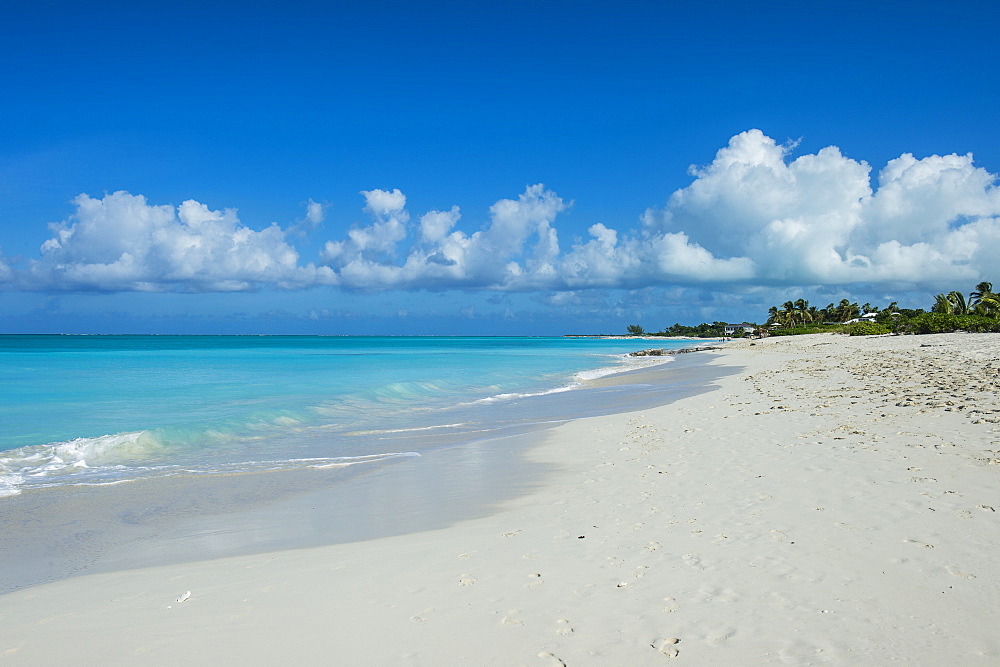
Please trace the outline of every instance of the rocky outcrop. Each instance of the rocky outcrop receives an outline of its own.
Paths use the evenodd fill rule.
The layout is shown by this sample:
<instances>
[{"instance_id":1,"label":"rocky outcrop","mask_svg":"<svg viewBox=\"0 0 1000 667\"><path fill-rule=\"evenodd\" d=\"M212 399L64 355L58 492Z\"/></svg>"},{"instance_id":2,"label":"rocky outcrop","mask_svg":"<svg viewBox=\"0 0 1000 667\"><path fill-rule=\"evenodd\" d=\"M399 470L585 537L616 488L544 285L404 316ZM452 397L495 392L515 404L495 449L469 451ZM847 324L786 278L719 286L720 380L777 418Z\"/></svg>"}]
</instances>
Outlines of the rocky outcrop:
<instances>
[{"instance_id":1,"label":"rocky outcrop","mask_svg":"<svg viewBox=\"0 0 1000 667\"><path fill-rule=\"evenodd\" d=\"M722 348L718 346L702 346L696 347L681 348L672 350L656 349L652 349L642 350L630 353L628 355L633 357L654 356L663 356L702 351L717 350Z\"/></svg>"}]
</instances>

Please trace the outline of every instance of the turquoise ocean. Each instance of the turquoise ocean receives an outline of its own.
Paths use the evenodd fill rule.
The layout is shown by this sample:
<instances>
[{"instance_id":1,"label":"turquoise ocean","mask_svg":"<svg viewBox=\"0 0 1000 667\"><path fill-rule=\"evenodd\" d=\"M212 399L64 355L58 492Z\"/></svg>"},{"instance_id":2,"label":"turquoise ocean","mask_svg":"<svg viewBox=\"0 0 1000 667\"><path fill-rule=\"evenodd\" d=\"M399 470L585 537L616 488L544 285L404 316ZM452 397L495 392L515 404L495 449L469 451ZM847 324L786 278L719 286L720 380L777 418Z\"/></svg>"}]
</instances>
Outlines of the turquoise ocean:
<instances>
[{"instance_id":1,"label":"turquoise ocean","mask_svg":"<svg viewBox=\"0 0 1000 667\"><path fill-rule=\"evenodd\" d=\"M168 476L204 476L316 468L364 467L406 462L431 450L490 440L568 419L614 411L617 388L594 384L602 377L655 363L669 363L670 357L632 359L626 353L649 347L677 348L693 344L689 341L546 337L427 337L2 335L0 343L0 496L16 496L28 490L83 485L110 485ZM622 400L633 405L638 389L632 386Z\"/></svg>"}]
</instances>

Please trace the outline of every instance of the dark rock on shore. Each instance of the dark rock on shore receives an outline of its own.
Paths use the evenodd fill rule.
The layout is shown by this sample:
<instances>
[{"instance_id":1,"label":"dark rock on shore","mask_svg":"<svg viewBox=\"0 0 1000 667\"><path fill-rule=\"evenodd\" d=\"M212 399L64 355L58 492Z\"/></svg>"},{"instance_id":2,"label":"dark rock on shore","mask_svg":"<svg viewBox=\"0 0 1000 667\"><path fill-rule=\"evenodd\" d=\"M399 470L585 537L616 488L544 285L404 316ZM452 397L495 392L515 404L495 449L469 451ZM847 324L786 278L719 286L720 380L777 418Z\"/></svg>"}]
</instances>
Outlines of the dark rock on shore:
<instances>
[{"instance_id":1,"label":"dark rock on shore","mask_svg":"<svg viewBox=\"0 0 1000 667\"><path fill-rule=\"evenodd\" d=\"M648 356L663 356L702 351L717 350L722 348L718 346L702 346L698 347L681 348L673 350L653 349L642 350L630 353L629 356L637 357Z\"/></svg>"}]
</instances>

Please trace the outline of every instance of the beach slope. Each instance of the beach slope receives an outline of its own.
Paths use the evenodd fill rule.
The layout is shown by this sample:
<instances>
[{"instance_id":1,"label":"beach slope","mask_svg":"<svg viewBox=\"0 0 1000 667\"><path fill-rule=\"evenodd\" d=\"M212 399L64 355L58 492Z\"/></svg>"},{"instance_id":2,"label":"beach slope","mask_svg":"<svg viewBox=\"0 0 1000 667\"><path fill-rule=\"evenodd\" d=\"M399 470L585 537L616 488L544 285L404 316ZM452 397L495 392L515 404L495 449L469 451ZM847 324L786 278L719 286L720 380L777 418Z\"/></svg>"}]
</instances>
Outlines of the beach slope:
<instances>
[{"instance_id":1,"label":"beach slope","mask_svg":"<svg viewBox=\"0 0 1000 667\"><path fill-rule=\"evenodd\" d=\"M1000 651L1000 336L951 334L916 337L809 336L736 342L706 355L707 363L740 368L714 381L714 390L641 412L575 420L546 432L528 455L552 470L536 489L504 503L495 514L436 530L362 542L76 577L0 596L0 658L11 664L122 663L161 664L529 665L820 664L998 664Z\"/></svg>"}]
</instances>

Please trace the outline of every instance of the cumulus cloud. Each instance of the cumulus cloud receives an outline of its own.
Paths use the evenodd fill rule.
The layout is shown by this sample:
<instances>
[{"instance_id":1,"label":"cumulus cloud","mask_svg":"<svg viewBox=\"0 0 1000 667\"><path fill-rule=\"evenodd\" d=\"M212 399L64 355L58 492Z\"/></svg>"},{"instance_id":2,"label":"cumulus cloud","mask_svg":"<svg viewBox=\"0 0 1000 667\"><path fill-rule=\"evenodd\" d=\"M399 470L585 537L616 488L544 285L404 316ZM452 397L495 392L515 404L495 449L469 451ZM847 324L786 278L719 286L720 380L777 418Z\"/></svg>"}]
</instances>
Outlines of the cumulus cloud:
<instances>
[{"instance_id":1,"label":"cumulus cloud","mask_svg":"<svg viewBox=\"0 0 1000 667\"><path fill-rule=\"evenodd\" d=\"M288 237L304 225L319 226L327 207L309 199L305 219L283 231L277 224L257 232L239 223L235 210L215 211L193 200L177 206L150 204L141 196L119 191L100 199L79 195L74 216L57 225L26 272L13 271L0 258L0 277L37 290L162 290L207 291L248 290L267 285L291 289L327 284L355 290L420 289L482 289L517 292L542 291L567 295L590 289L643 288L653 285L842 286L854 283L949 286L988 278L1000 249L1000 194L995 175L974 165L972 155L899 156L880 170L873 185L872 167L831 147L793 158L794 145L778 143L757 129L734 136L707 165L690 168L691 182L628 226L606 222L590 225L585 239L560 240L557 219L573 205L542 184L529 185L519 196L494 202L484 225L470 231L458 207L429 211L411 221L406 196L398 189L361 191L367 219L324 243L314 263L304 263Z\"/></svg>"},{"instance_id":2,"label":"cumulus cloud","mask_svg":"<svg viewBox=\"0 0 1000 667\"><path fill-rule=\"evenodd\" d=\"M315 226L319 225L324 220L325 214L325 206L322 204L317 202L310 198L306 204L306 215L305 219L310 225Z\"/></svg>"},{"instance_id":3,"label":"cumulus cloud","mask_svg":"<svg viewBox=\"0 0 1000 667\"><path fill-rule=\"evenodd\" d=\"M240 224L235 210L215 211L196 201L189 200L176 207L169 205L150 205L143 196L120 191L97 199L84 194L75 198L76 212L68 221L51 225L54 236L41 244L41 258L32 261L23 282L29 287L51 290L134 291L246 291L263 284L294 286L333 281L332 271L311 266L300 267L298 252L286 242L284 233L276 224L258 232Z\"/></svg>"},{"instance_id":4,"label":"cumulus cloud","mask_svg":"<svg viewBox=\"0 0 1000 667\"><path fill-rule=\"evenodd\" d=\"M939 281L974 280L993 269L986 259L1000 250L996 244L1000 220L1000 191L995 187L996 176L973 165L972 155L930 156L919 160L908 153L890 162L878 175L878 189L872 190L869 164L846 157L834 146L788 161L789 146L782 146L756 129L735 136L706 168L693 168L694 183L672 194L663 210L646 212L647 229L682 230L718 256L746 260L753 265L751 280L772 284L838 285L900 281L916 284L932 284Z\"/></svg>"},{"instance_id":5,"label":"cumulus cloud","mask_svg":"<svg viewBox=\"0 0 1000 667\"><path fill-rule=\"evenodd\" d=\"M542 185L529 186L516 200L502 199L490 207L490 222L485 228L471 234L455 229L461 218L459 207L453 207L448 211L431 211L421 217L414 241L406 248L397 247L411 236L406 224L409 218L403 193L378 190L361 193L366 197L366 210L375 218L372 225L351 228L345 240L328 242L323 250L322 261L337 272L339 284L356 289L463 288L528 289L541 287L555 278L559 251L557 234L552 224L557 214L568 206L563 200Z\"/></svg>"},{"instance_id":6,"label":"cumulus cloud","mask_svg":"<svg viewBox=\"0 0 1000 667\"><path fill-rule=\"evenodd\" d=\"M349 240L328 244L327 260L344 286L362 288L467 287L518 291L629 288L668 284L847 285L854 283L948 284L979 279L991 271L990 258L1000 249L1000 197L995 176L973 164L972 155L931 156L919 160L908 154L890 162L878 175L877 189L873 189L870 165L846 156L835 146L791 159L795 145L781 145L755 129L734 136L707 166L691 167L692 183L670 195L664 208L647 210L637 228L619 230L600 222L589 227L589 239L561 247L555 217L570 206L542 184L530 186L516 199L500 200L490 208L490 224L471 235L459 230L460 211L433 211L421 217L415 241L404 249L408 234L405 225L385 223L405 214L405 199L399 191L365 193L376 224L349 232ZM386 242L377 253L366 252L372 236Z\"/></svg>"},{"instance_id":7,"label":"cumulus cloud","mask_svg":"<svg viewBox=\"0 0 1000 667\"><path fill-rule=\"evenodd\" d=\"M375 218L375 223L367 227L354 227L348 233L348 238L344 240L327 242L322 250L321 257L324 262L342 270L355 263L359 262L386 267L385 260L393 260L396 255L396 245L407 236L406 224L410 217L405 208L405 196L397 189L390 191L376 190L360 192L366 199L365 210Z\"/></svg>"}]
</instances>

